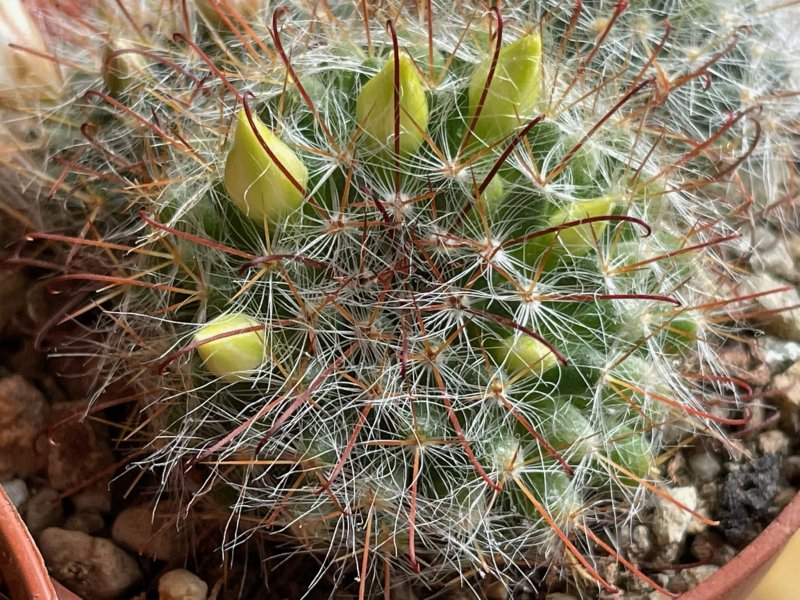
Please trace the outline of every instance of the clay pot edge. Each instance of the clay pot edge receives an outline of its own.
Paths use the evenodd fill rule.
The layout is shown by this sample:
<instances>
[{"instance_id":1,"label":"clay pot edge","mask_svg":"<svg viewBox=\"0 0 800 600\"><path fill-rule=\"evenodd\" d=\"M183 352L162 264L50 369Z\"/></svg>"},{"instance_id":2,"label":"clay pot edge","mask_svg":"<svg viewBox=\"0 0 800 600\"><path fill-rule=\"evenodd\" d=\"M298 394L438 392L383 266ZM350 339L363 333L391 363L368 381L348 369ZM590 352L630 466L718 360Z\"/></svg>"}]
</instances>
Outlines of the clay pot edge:
<instances>
[{"instance_id":1,"label":"clay pot edge","mask_svg":"<svg viewBox=\"0 0 800 600\"><path fill-rule=\"evenodd\" d=\"M718 600L722 598L729 600L744 600L756 586L794 533L800 529L800 494L797 494L793 499L756 539L748 545L729 562L722 567L710 577L691 590L679 596L678 600Z\"/></svg>"}]
</instances>

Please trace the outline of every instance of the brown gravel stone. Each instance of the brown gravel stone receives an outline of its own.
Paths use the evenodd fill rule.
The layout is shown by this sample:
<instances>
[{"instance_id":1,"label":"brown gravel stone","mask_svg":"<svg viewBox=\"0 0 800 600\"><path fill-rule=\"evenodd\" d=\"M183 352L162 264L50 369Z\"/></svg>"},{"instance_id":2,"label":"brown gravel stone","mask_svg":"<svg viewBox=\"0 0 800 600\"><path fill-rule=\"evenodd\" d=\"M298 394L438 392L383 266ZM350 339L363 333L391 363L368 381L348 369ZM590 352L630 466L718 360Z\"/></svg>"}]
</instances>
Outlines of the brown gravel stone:
<instances>
[{"instance_id":1,"label":"brown gravel stone","mask_svg":"<svg viewBox=\"0 0 800 600\"><path fill-rule=\"evenodd\" d=\"M745 283L742 289L743 293L765 294L756 298L756 302L763 312L759 324L766 331L781 339L788 340L800 341L800 310L786 310L786 308L800 304L800 297L796 289L786 288L786 283L777 279L766 273L760 273L751 276Z\"/></svg>"},{"instance_id":2,"label":"brown gravel stone","mask_svg":"<svg viewBox=\"0 0 800 600\"><path fill-rule=\"evenodd\" d=\"M45 427L48 410L48 406L45 398L38 389L21 376L15 375L0 379L0 480L9 480L16 476L27 477L42 469L46 462L46 453L39 450L37 442Z\"/></svg>"},{"instance_id":3,"label":"brown gravel stone","mask_svg":"<svg viewBox=\"0 0 800 600\"><path fill-rule=\"evenodd\" d=\"M757 231L758 246L751 259L751 265L754 271L766 271L783 280L795 283L800 283L800 274L795 263L796 259L793 255L797 241L796 237L785 237L784 232L775 231L767 228L759 227Z\"/></svg>"},{"instance_id":4,"label":"brown gravel stone","mask_svg":"<svg viewBox=\"0 0 800 600\"><path fill-rule=\"evenodd\" d=\"M69 530L82 532L91 535L97 534L103 530L105 526L105 522L102 516L99 512L93 512L86 511L73 514L68 517L65 522L63 528Z\"/></svg>"},{"instance_id":5,"label":"brown gravel stone","mask_svg":"<svg viewBox=\"0 0 800 600\"><path fill-rule=\"evenodd\" d=\"M169 515L157 512L154 520L152 507L143 505L125 508L116 518L112 527L112 537L117 544L130 551L157 560L169 561L179 559L182 554L182 548L181 539Z\"/></svg>"},{"instance_id":6,"label":"brown gravel stone","mask_svg":"<svg viewBox=\"0 0 800 600\"><path fill-rule=\"evenodd\" d=\"M733 375L745 381L753 387L761 387L769 384L771 375L769 367L765 361L763 352L757 344L740 344L723 347L719 352L720 360L730 368Z\"/></svg>"},{"instance_id":7,"label":"brown gravel stone","mask_svg":"<svg viewBox=\"0 0 800 600\"><path fill-rule=\"evenodd\" d=\"M69 589L79 595L85 600L116 600L122 597L142 580L142 573L136 561L108 539L90 536L80 532L54 528L49 528L42 533L39 539L40 550L51 574Z\"/></svg>"},{"instance_id":8,"label":"brown gravel stone","mask_svg":"<svg viewBox=\"0 0 800 600\"><path fill-rule=\"evenodd\" d=\"M86 406L84 402L55 403L52 408L53 420L58 426L52 429L50 436L50 446L47 469L50 482L55 489L62 491L82 485L88 480L113 464L114 458L105 436L99 434L88 420L81 421L78 417L65 421L69 416L80 415ZM111 474L95 485L106 488Z\"/></svg>"},{"instance_id":9,"label":"brown gravel stone","mask_svg":"<svg viewBox=\"0 0 800 600\"><path fill-rule=\"evenodd\" d=\"M58 498L58 493L50 487L46 487L33 494L28 501L25 513L25 522L32 535L35 537L46 528L60 526L64 521L64 515L63 504Z\"/></svg>"},{"instance_id":10,"label":"brown gravel stone","mask_svg":"<svg viewBox=\"0 0 800 600\"><path fill-rule=\"evenodd\" d=\"M673 579L669 590L676 592L685 592L695 588L700 583L709 577L714 573L719 570L719 567L712 565L703 565L685 569L678 572Z\"/></svg>"},{"instance_id":11,"label":"brown gravel stone","mask_svg":"<svg viewBox=\"0 0 800 600\"><path fill-rule=\"evenodd\" d=\"M800 360L791 366L785 371L779 374L774 377L771 386L774 390L771 399L779 408L782 414L782 422L789 431L800 432Z\"/></svg>"},{"instance_id":12,"label":"brown gravel stone","mask_svg":"<svg viewBox=\"0 0 800 600\"><path fill-rule=\"evenodd\" d=\"M779 456L788 456L790 452L790 439L785 433L779 430L771 430L760 433L757 439L759 450L764 454L775 454Z\"/></svg>"},{"instance_id":13,"label":"brown gravel stone","mask_svg":"<svg viewBox=\"0 0 800 600\"><path fill-rule=\"evenodd\" d=\"M798 361L782 373L776 375L773 382L773 386L778 393L777 397L789 404L794 408L800 407L800 361Z\"/></svg>"}]
</instances>

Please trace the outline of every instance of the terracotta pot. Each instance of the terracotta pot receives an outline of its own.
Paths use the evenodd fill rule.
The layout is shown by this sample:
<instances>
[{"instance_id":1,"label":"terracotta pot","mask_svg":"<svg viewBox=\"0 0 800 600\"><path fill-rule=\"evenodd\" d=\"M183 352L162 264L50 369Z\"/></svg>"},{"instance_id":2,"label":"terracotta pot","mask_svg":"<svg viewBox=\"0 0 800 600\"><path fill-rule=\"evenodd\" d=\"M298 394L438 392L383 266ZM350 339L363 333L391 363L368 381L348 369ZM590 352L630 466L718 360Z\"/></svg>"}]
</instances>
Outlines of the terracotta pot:
<instances>
[{"instance_id":1,"label":"terracotta pot","mask_svg":"<svg viewBox=\"0 0 800 600\"><path fill-rule=\"evenodd\" d=\"M800 530L800 495L799 493L771 524L750 544L746 547L732 560L695 588L679 597L679 600L746 600L763 579L789 541L793 534ZM798 590L796 556L792 560L794 572L790 575L794 580L794 591ZM774 596L775 600L791 596Z\"/></svg>"},{"instance_id":2,"label":"terracotta pot","mask_svg":"<svg viewBox=\"0 0 800 600\"><path fill-rule=\"evenodd\" d=\"M81 600L76 596L51 580L41 556L25 524L4 489L0 485L0 572L7 587L12 600Z\"/></svg>"},{"instance_id":3,"label":"terracotta pot","mask_svg":"<svg viewBox=\"0 0 800 600\"><path fill-rule=\"evenodd\" d=\"M57 595L48 575L45 564L26 526L4 489L0 486L0 571L9 590L12 600L27 600L31 599L56 600Z\"/></svg>"}]
</instances>

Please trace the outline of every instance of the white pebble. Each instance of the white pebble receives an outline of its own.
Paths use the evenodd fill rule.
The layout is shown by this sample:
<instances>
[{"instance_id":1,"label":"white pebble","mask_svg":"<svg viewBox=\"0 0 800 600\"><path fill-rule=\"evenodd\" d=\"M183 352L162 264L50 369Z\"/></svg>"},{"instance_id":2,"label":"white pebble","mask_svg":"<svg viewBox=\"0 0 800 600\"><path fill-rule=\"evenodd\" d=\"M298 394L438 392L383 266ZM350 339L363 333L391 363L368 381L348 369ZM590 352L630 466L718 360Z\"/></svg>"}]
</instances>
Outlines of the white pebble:
<instances>
[{"instance_id":1,"label":"white pebble","mask_svg":"<svg viewBox=\"0 0 800 600\"><path fill-rule=\"evenodd\" d=\"M18 509L26 502L29 496L29 491L25 482L20 479L14 479L1 484L0 483L14 506Z\"/></svg>"},{"instance_id":2,"label":"white pebble","mask_svg":"<svg viewBox=\"0 0 800 600\"><path fill-rule=\"evenodd\" d=\"M177 569L168 572L161 576L158 583L159 600L206 600L208 592L208 585L196 575L184 569Z\"/></svg>"},{"instance_id":3,"label":"white pebble","mask_svg":"<svg viewBox=\"0 0 800 600\"><path fill-rule=\"evenodd\" d=\"M681 504L690 510L696 510L698 501L697 492L694 487L679 487L665 490L673 500L661 499L656 508L656 513L651 526L659 544L681 544L684 540L693 517L691 513L677 505L676 502Z\"/></svg>"},{"instance_id":4,"label":"white pebble","mask_svg":"<svg viewBox=\"0 0 800 600\"><path fill-rule=\"evenodd\" d=\"M698 481L703 482L712 481L721 470L722 466L720 460L715 454L708 452L700 452L689 457L689 463Z\"/></svg>"},{"instance_id":5,"label":"white pebble","mask_svg":"<svg viewBox=\"0 0 800 600\"><path fill-rule=\"evenodd\" d=\"M790 439L786 434L779 430L773 430L762 433L758 436L758 445L762 454L775 454L781 456L788 456L790 452Z\"/></svg>"}]
</instances>

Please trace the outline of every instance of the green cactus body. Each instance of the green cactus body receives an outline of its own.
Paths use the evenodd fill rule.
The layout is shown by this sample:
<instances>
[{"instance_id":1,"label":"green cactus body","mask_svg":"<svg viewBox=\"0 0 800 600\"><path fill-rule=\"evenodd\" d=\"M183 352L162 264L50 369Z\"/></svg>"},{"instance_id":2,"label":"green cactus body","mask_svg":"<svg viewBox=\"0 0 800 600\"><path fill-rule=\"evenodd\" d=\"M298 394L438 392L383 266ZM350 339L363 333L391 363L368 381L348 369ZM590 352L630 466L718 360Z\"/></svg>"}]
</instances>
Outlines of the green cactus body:
<instances>
[{"instance_id":1,"label":"green cactus body","mask_svg":"<svg viewBox=\"0 0 800 600\"><path fill-rule=\"evenodd\" d=\"M96 285L95 328L102 332L103 382L125 377L144 391L169 390L142 403L142 429L160 441L140 464L161 471L164 481L184 481L187 465L206 479L201 492L224 506L223 522L238 522L237 540L268 526L339 571L335 579L365 597L380 594L383 580L451 581L455 572L487 572L510 585L546 564L586 586L610 589L591 558L603 554L592 538L615 533L603 506L637 512L645 495L632 491L653 476L667 421L693 434L720 428L702 399L713 392L731 402L729 376L714 360L736 275L722 252L750 205L746 182L761 181L774 154L751 148L757 113L713 86L704 97L698 68L720 53L703 71L741 90L758 81L763 94L778 98L779 78L759 73L731 40L741 23L718 24L722 2L617 3L585 0L579 19L560 1L524 2L487 12L481 3L434 3L433 11L393 2L365 5L366 15L353 3L300 3L270 12L266 2L206 0L172 12L164 2L142 0L123 14L111 0L87 16L96 26L53 42L57 56L80 56L67 80L71 89L53 109L50 98L1 98L19 154L3 172L19 190L35 189L44 204L17 207L38 230L59 232L46 243L69 252L62 281ZM103 80L102 50L127 38L140 76ZM743 0L736 10L756 34L766 26ZM787 127L765 133L773 150L788 142ZM672 24L669 52L660 52L664 17ZM715 120L711 113L724 104L739 112ZM120 41L96 39L118 27ZM63 20L54 7L42 18Z\"/></svg>"}]
</instances>

